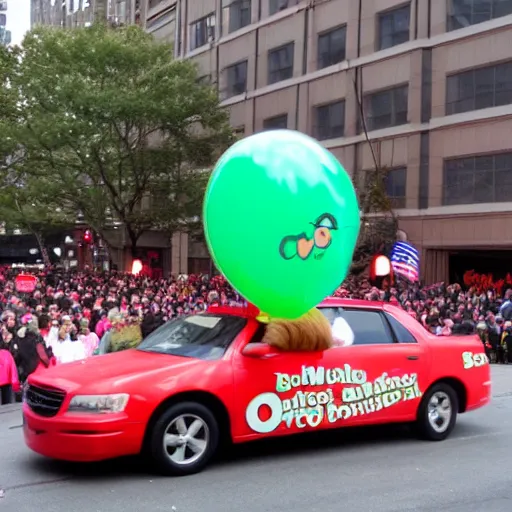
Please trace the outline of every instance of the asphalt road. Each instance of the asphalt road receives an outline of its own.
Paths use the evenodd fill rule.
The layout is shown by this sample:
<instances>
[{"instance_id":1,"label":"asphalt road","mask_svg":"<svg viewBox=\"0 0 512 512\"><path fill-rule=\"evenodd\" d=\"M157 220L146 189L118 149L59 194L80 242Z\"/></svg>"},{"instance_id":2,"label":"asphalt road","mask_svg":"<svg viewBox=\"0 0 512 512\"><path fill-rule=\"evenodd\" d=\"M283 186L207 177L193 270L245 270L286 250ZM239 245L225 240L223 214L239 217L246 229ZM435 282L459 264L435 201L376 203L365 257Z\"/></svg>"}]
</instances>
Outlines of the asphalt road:
<instances>
[{"instance_id":1,"label":"asphalt road","mask_svg":"<svg viewBox=\"0 0 512 512\"><path fill-rule=\"evenodd\" d=\"M486 408L460 417L452 437L441 443L417 441L406 428L399 427L364 430L341 430L321 436L301 436L269 443L259 443L238 448L199 475L177 479L156 477L142 467L138 458L88 466L59 463L46 460L30 452L23 444L19 406L0 407L0 489L4 490L0 503L0 512L69 512L73 510L88 512L336 512L344 511L381 512L415 511L430 512L509 512L512 508L512 367L493 367L493 403Z\"/></svg>"}]
</instances>

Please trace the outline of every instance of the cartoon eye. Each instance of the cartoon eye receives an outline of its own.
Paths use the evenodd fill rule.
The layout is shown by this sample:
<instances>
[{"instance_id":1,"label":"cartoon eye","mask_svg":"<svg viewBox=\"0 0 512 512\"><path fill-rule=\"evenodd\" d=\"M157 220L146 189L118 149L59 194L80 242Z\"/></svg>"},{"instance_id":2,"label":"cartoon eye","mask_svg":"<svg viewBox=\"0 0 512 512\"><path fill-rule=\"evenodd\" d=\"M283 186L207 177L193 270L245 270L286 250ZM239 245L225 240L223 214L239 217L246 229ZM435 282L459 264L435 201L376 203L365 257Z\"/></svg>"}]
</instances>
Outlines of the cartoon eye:
<instances>
[{"instance_id":1,"label":"cartoon eye","mask_svg":"<svg viewBox=\"0 0 512 512\"><path fill-rule=\"evenodd\" d=\"M329 230L337 230L338 228L336 219L331 214L325 213L323 214L317 218L317 220L313 223L316 228L321 228L319 227L325 228Z\"/></svg>"}]
</instances>

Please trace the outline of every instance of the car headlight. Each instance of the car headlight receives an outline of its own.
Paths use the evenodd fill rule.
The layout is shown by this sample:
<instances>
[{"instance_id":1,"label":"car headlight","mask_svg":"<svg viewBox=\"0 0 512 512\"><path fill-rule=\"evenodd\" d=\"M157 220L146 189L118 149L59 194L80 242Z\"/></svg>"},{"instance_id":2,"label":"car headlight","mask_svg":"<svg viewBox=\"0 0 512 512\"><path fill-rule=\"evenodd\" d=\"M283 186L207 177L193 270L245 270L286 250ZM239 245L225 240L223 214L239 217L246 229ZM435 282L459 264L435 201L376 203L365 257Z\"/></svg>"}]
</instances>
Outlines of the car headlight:
<instances>
[{"instance_id":1,"label":"car headlight","mask_svg":"<svg viewBox=\"0 0 512 512\"><path fill-rule=\"evenodd\" d=\"M116 413L124 411L129 399L129 394L111 394L109 395L78 395L73 397L68 408L68 412L107 413Z\"/></svg>"}]
</instances>

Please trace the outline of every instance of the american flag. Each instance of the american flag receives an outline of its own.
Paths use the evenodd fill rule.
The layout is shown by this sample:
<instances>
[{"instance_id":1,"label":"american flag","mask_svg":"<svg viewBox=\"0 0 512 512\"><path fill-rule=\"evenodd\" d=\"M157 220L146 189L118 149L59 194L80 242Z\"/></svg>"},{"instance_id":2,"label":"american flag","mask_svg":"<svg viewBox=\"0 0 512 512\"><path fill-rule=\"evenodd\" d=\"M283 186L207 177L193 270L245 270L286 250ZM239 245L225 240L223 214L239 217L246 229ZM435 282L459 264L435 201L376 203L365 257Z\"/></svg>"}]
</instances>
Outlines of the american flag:
<instances>
[{"instance_id":1,"label":"american flag","mask_svg":"<svg viewBox=\"0 0 512 512\"><path fill-rule=\"evenodd\" d=\"M418 250L410 244L406 242L396 242L393 247L390 258L392 267L395 274L400 275L413 282L419 280L419 263L420 263Z\"/></svg>"}]
</instances>

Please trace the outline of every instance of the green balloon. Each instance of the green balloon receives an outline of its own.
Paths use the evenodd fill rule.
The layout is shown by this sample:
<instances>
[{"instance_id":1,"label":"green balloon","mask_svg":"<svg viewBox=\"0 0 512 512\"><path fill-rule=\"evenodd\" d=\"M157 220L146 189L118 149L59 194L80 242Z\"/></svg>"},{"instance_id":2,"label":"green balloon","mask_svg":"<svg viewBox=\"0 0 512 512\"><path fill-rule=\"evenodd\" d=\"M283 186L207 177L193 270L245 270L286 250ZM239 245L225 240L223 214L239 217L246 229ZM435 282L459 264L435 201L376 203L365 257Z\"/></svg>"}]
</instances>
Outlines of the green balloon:
<instances>
[{"instance_id":1,"label":"green balloon","mask_svg":"<svg viewBox=\"0 0 512 512\"><path fill-rule=\"evenodd\" d=\"M359 231L360 215L356 194L349 176L336 158L315 140L299 132L284 130L276 130L259 133L243 139L227 150L218 162L211 176L205 195L203 216L207 244L216 266L237 291L262 311L275 318L296 319L314 307L337 288L345 278L351 262Z\"/></svg>"}]
</instances>

